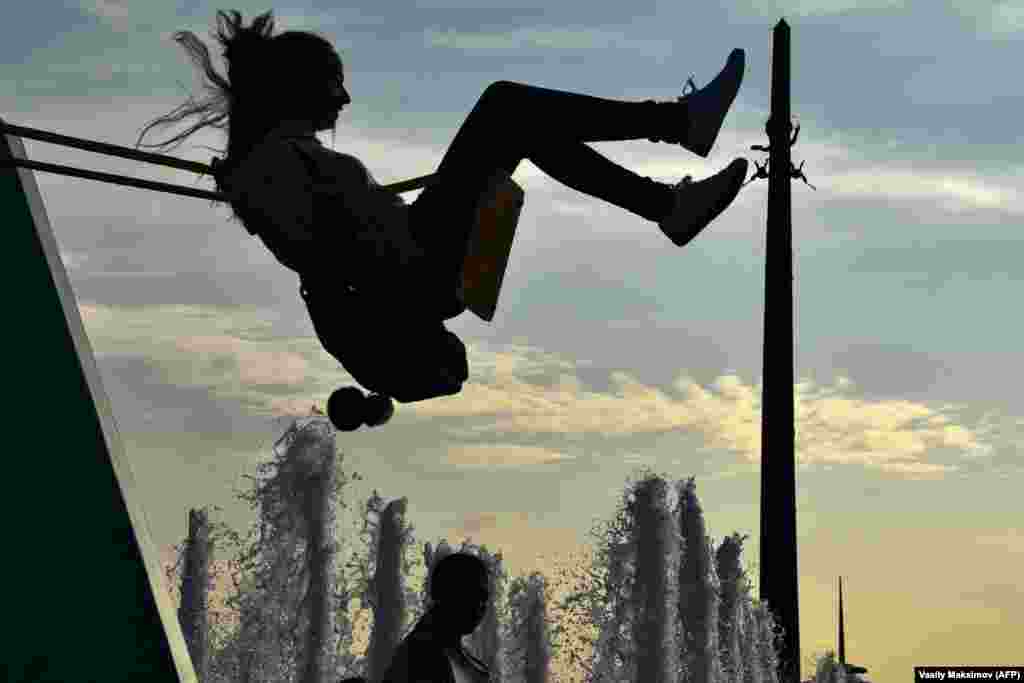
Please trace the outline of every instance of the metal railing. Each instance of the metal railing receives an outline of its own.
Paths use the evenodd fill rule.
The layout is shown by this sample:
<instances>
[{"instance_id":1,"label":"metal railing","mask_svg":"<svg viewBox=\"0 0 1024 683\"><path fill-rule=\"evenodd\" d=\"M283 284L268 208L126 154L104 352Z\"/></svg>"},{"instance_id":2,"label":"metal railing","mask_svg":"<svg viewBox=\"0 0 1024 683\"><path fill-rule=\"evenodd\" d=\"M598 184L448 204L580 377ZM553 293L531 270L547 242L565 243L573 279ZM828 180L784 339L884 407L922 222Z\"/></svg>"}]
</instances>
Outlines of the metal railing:
<instances>
[{"instance_id":1,"label":"metal railing","mask_svg":"<svg viewBox=\"0 0 1024 683\"><path fill-rule=\"evenodd\" d=\"M0 119L0 133L72 147L98 153L189 171L200 174L213 176L212 166L175 157L136 150L132 148L59 134L34 128L9 124ZM3 166L12 166L135 187L223 202L229 202L228 196L224 193L193 188L167 183L145 180L121 175L26 159L12 159L7 162L0 162ZM398 194L422 188L435 183L438 178L436 173L382 186Z\"/></svg>"}]
</instances>

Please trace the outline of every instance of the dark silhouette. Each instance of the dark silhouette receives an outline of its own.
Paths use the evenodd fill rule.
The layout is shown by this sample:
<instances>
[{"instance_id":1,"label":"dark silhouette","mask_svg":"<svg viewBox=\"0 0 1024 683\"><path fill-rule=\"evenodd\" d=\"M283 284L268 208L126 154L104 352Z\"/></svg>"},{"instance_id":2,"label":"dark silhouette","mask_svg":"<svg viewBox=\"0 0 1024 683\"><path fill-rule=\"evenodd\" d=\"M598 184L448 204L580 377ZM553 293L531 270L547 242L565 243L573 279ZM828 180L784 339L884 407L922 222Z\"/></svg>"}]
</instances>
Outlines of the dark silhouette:
<instances>
[{"instance_id":1,"label":"dark silhouette","mask_svg":"<svg viewBox=\"0 0 1024 683\"><path fill-rule=\"evenodd\" d=\"M231 199L232 210L252 234L257 234L280 262L300 275L301 292L320 342L361 385L379 395L377 402L362 401L363 394L335 394L327 411L340 429L384 423L394 411L389 398L408 403L458 393L469 376L465 346L444 324L467 309L456 292L478 203L496 176L511 176L524 158L565 185L653 221L676 246L686 245L733 201L746 176L747 160L740 158L708 179L671 185L640 176L612 162L585 143L600 141L647 140L674 144L707 158L741 83L745 66L744 51L733 49L722 72L702 90L687 80L693 91L670 102L612 100L507 81L494 82L484 90L448 148L437 170L437 180L408 205L397 195L382 189L359 159L323 147L313 133L334 128L339 112L353 100L346 89L343 62L329 41L314 33L290 31L273 37L272 11L259 16L245 29L238 11L231 16L218 12L229 30L216 33L228 63L229 83L213 70L206 47L188 31L176 34L216 86L214 101L192 106L149 125L177 120L190 114L215 112L176 140L203 126L229 119L227 158L214 166L217 184ZM328 189L319 192L303 182L301 161L314 182Z\"/></svg>"},{"instance_id":2,"label":"dark silhouette","mask_svg":"<svg viewBox=\"0 0 1024 683\"><path fill-rule=\"evenodd\" d=\"M771 548L772 552L762 554L758 586L761 601L769 606L781 633L777 639L778 683L800 683L800 634L798 574L795 404L793 387L795 382L794 347L793 246L791 185L792 151L797 136L792 134L790 28L783 18L773 29L771 71L771 112L765 128L769 138L769 180L765 250L763 368L761 425L760 548Z\"/></svg>"},{"instance_id":3,"label":"dark silhouette","mask_svg":"<svg viewBox=\"0 0 1024 683\"><path fill-rule=\"evenodd\" d=\"M481 623L488 607L490 596L488 568L481 559L469 553L459 552L447 556L440 560L433 571L430 582L430 594L433 604L397 648L390 666L379 683L486 683L490 673L486 666L463 647L462 637L472 633Z\"/></svg>"},{"instance_id":4,"label":"dark silhouette","mask_svg":"<svg viewBox=\"0 0 1024 683\"><path fill-rule=\"evenodd\" d=\"M756 160L754 163L756 170L754 174L743 184L746 185L758 179L769 179L769 174L768 169L769 161L765 159L764 165L758 164Z\"/></svg>"},{"instance_id":5,"label":"dark silhouette","mask_svg":"<svg viewBox=\"0 0 1024 683\"><path fill-rule=\"evenodd\" d=\"M743 184L744 186L758 179L769 179L769 172L768 167L771 159L767 159L763 166L754 161L756 172ZM805 161L801 161L799 167L795 167L790 161L790 178L801 180L813 190L817 188L810 183L803 170ZM795 123L795 129L788 143L789 147L795 146L800 130L800 125ZM771 154L771 150L770 146L762 145L754 145L750 148L755 151L759 151Z\"/></svg>"}]
</instances>

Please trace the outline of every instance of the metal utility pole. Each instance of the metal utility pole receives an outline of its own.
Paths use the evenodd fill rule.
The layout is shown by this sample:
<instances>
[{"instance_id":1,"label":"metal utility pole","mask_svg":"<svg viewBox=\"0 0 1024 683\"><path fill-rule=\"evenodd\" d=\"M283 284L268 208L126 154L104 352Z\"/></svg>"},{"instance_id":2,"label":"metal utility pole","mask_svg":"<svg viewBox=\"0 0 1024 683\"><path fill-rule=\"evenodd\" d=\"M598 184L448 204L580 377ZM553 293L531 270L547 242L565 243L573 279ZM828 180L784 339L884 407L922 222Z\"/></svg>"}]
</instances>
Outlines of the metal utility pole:
<instances>
[{"instance_id":1,"label":"metal utility pole","mask_svg":"<svg viewBox=\"0 0 1024 683\"><path fill-rule=\"evenodd\" d=\"M761 469L760 561L760 599L767 602L783 632L779 641L780 683L800 683L800 667L795 472L794 362L791 176L790 35L790 26L782 18L773 29L771 112L766 127L770 145L770 163L765 273Z\"/></svg>"}]
</instances>

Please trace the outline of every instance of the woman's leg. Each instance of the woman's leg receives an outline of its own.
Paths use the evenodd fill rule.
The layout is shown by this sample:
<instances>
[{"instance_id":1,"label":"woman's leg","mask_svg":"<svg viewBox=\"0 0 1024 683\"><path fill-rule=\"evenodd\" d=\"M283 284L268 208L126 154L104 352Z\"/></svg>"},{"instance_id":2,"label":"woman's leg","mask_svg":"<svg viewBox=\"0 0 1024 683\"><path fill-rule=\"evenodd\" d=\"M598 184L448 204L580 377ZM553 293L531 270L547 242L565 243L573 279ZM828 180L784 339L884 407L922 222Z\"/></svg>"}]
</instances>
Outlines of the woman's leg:
<instances>
[{"instance_id":1,"label":"woman's leg","mask_svg":"<svg viewBox=\"0 0 1024 683\"><path fill-rule=\"evenodd\" d=\"M486 89L452 141L439 166L440 183L425 189L411 206L412 228L418 239L457 272L475 216L476 205L494 172L512 175L524 157L561 183L651 220L659 220L671 210L674 199L672 187L638 175L622 167L587 146L584 142L647 139L667 135L681 126L682 105L677 103L634 102L618 101L499 80Z\"/></svg>"},{"instance_id":2,"label":"woman's leg","mask_svg":"<svg viewBox=\"0 0 1024 683\"><path fill-rule=\"evenodd\" d=\"M654 181L648 177L641 177L617 164L584 143L579 142L551 143L529 153L527 158L545 173L565 186L612 203L648 220L655 221L661 220L673 207L674 191L672 186Z\"/></svg>"}]
</instances>

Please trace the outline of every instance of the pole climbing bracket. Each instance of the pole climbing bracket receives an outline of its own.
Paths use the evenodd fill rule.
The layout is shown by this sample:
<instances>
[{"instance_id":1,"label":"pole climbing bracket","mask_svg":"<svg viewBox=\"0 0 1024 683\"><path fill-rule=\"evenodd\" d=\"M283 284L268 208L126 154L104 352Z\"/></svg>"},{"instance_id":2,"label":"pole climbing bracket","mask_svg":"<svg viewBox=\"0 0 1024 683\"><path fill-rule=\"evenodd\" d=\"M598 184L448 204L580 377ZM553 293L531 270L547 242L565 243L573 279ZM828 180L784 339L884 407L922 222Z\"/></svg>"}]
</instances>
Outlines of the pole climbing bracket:
<instances>
[{"instance_id":1,"label":"pole climbing bracket","mask_svg":"<svg viewBox=\"0 0 1024 683\"><path fill-rule=\"evenodd\" d=\"M745 186L758 179L769 179L769 167L770 159L765 158L763 165L754 162L756 170L754 174L742 185ZM800 162L799 167L793 166L792 161L790 163L790 179L800 179L814 190L817 188L811 184L804 173L803 168L805 160ZM795 123L793 135L788 144L791 148L796 143L800 129L800 123ZM765 154L770 154L770 145L752 145L750 150L759 151Z\"/></svg>"}]
</instances>

